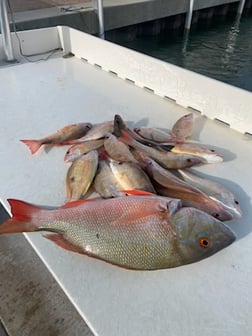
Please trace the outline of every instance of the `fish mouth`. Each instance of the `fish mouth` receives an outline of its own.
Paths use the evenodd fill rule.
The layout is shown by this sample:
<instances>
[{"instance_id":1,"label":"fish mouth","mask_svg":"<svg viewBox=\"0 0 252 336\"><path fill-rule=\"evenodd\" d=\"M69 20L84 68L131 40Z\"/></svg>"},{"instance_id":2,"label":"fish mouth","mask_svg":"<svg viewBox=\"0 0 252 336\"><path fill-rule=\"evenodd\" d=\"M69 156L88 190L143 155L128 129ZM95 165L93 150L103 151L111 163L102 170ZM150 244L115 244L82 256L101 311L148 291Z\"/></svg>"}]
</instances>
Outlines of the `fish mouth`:
<instances>
[{"instance_id":1,"label":"fish mouth","mask_svg":"<svg viewBox=\"0 0 252 336\"><path fill-rule=\"evenodd\" d=\"M236 235L235 234L226 224L222 223L222 228L220 234L221 234L221 238L219 240L219 244L222 249L224 245L226 247L232 244L236 239Z\"/></svg>"},{"instance_id":2,"label":"fish mouth","mask_svg":"<svg viewBox=\"0 0 252 336\"><path fill-rule=\"evenodd\" d=\"M210 196L208 197L213 200L215 202L221 205L224 209L221 215L224 215L224 220L240 219L242 218L242 214L241 210L238 209L234 207L229 206L220 201L214 197Z\"/></svg>"}]
</instances>

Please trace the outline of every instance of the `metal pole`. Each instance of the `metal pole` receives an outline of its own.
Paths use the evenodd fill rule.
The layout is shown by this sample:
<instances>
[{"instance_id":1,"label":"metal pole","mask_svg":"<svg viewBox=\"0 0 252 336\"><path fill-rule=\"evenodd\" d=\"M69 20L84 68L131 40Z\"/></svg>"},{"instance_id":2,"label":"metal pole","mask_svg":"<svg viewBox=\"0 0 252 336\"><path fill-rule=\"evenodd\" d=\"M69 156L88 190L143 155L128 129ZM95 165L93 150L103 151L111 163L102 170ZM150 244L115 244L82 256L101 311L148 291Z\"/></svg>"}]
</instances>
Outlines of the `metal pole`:
<instances>
[{"instance_id":1,"label":"metal pole","mask_svg":"<svg viewBox=\"0 0 252 336\"><path fill-rule=\"evenodd\" d=\"M103 0L92 0L92 5L95 11L96 11L98 15L99 33L99 37L103 39L105 38L104 27L104 22L103 5Z\"/></svg>"},{"instance_id":2,"label":"metal pole","mask_svg":"<svg viewBox=\"0 0 252 336\"><path fill-rule=\"evenodd\" d=\"M190 30L192 18L193 11L194 5L194 0L189 0L189 9L187 13L185 25L185 30Z\"/></svg>"},{"instance_id":3,"label":"metal pole","mask_svg":"<svg viewBox=\"0 0 252 336\"><path fill-rule=\"evenodd\" d=\"M245 1L246 0L240 0L237 13L239 14L237 15L242 15L243 9L244 9Z\"/></svg>"},{"instance_id":4,"label":"metal pole","mask_svg":"<svg viewBox=\"0 0 252 336\"><path fill-rule=\"evenodd\" d=\"M100 38L104 39L105 38L104 27L104 22L103 5L103 0L98 0L98 12L99 28L99 34Z\"/></svg>"},{"instance_id":5,"label":"metal pole","mask_svg":"<svg viewBox=\"0 0 252 336\"><path fill-rule=\"evenodd\" d=\"M6 0L0 0L0 24L2 37L3 43L3 48L6 56L6 60L9 62L11 62L15 61L14 55L13 54L13 50L11 38L9 22L8 17L6 2Z\"/></svg>"}]
</instances>

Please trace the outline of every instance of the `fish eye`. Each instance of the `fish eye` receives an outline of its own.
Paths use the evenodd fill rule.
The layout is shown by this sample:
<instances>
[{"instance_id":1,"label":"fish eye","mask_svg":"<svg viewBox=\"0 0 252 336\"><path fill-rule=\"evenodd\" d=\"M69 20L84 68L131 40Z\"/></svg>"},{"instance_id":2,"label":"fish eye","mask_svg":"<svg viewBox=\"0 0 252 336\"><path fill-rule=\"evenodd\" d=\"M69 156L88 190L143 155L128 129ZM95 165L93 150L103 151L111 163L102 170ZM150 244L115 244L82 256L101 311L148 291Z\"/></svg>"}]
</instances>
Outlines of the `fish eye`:
<instances>
[{"instance_id":1,"label":"fish eye","mask_svg":"<svg viewBox=\"0 0 252 336\"><path fill-rule=\"evenodd\" d=\"M192 160L188 158L188 159L185 160L189 163L193 162L192 161Z\"/></svg>"},{"instance_id":2,"label":"fish eye","mask_svg":"<svg viewBox=\"0 0 252 336\"><path fill-rule=\"evenodd\" d=\"M220 214L218 213L213 213L212 216L218 219L219 217L220 219Z\"/></svg>"},{"instance_id":3,"label":"fish eye","mask_svg":"<svg viewBox=\"0 0 252 336\"><path fill-rule=\"evenodd\" d=\"M67 150L66 154L70 154L70 150Z\"/></svg>"},{"instance_id":4,"label":"fish eye","mask_svg":"<svg viewBox=\"0 0 252 336\"><path fill-rule=\"evenodd\" d=\"M216 151L214 149L210 149L210 151L214 153Z\"/></svg>"},{"instance_id":5,"label":"fish eye","mask_svg":"<svg viewBox=\"0 0 252 336\"><path fill-rule=\"evenodd\" d=\"M239 202L236 200L234 200L234 203L237 205L239 205Z\"/></svg>"},{"instance_id":6,"label":"fish eye","mask_svg":"<svg viewBox=\"0 0 252 336\"><path fill-rule=\"evenodd\" d=\"M202 237L204 238L200 238L199 241L199 245L203 248L209 248L210 246L210 240L208 238Z\"/></svg>"}]
</instances>

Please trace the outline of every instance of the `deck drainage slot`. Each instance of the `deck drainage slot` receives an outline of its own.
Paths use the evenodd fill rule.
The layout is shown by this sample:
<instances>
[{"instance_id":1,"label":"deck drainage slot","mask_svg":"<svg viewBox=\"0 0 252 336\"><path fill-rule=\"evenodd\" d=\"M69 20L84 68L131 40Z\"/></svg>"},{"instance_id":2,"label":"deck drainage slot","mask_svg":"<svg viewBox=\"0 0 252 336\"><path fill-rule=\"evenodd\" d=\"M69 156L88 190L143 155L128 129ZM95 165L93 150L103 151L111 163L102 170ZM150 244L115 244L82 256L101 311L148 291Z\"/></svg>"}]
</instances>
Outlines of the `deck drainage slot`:
<instances>
[{"instance_id":1,"label":"deck drainage slot","mask_svg":"<svg viewBox=\"0 0 252 336\"><path fill-rule=\"evenodd\" d=\"M230 124L224 121L217 118L215 118L213 119L224 126L229 127L230 127Z\"/></svg>"},{"instance_id":2,"label":"deck drainage slot","mask_svg":"<svg viewBox=\"0 0 252 336\"><path fill-rule=\"evenodd\" d=\"M142 87L145 88L143 89L151 93L154 93L154 90L146 86Z\"/></svg>"},{"instance_id":3,"label":"deck drainage slot","mask_svg":"<svg viewBox=\"0 0 252 336\"><path fill-rule=\"evenodd\" d=\"M252 141L252 133L248 132L245 132L244 134L246 137L251 139Z\"/></svg>"},{"instance_id":4,"label":"deck drainage slot","mask_svg":"<svg viewBox=\"0 0 252 336\"><path fill-rule=\"evenodd\" d=\"M71 58L75 56L76 55L71 52L70 52L65 54L64 53L63 58L68 59L66 58Z\"/></svg>"},{"instance_id":5,"label":"deck drainage slot","mask_svg":"<svg viewBox=\"0 0 252 336\"><path fill-rule=\"evenodd\" d=\"M176 103L176 99L170 97L165 95L164 98L165 99L172 102Z\"/></svg>"},{"instance_id":6,"label":"deck drainage slot","mask_svg":"<svg viewBox=\"0 0 252 336\"><path fill-rule=\"evenodd\" d=\"M126 81L131 84L135 84L135 81L128 78L125 78Z\"/></svg>"},{"instance_id":7,"label":"deck drainage slot","mask_svg":"<svg viewBox=\"0 0 252 336\"><path fill-rule=\"evenodd\" d=\"M188 106L187 109L193 112L200 114L201 114L203 113L199 110L190 106Z\"/></svg>"},{"instance_id":8,"label":"deck drainage slot","mask_svg":"<svg viewBox=\"0 0 252 336\"><path fill-rule=\"evenodd\" d=\"M81 56L81 60L85 62L89 62L88 61L86 58L82 57Z\"/></svg>"},{"instance_id":9,"label":"deck drainage slot","mask_svg":"<svg viewBox=\"0 0 252 336\"><path fill-rule=\"evenodd\" d=\"M109 70L109 73L113 75L113 76L117 76L119 75L115 72L111 70Z\"/></svg>"},{"instance_id":10,"label":"deck drainage slot","mask_svg":"<svg viewBox=\"0 0 252 336\"><path fill-rule=\"evenodd\" d=\"M97 68L102 69L102 66L96 63L94 63L94 66Z\"/></svg>"}]
</instances>

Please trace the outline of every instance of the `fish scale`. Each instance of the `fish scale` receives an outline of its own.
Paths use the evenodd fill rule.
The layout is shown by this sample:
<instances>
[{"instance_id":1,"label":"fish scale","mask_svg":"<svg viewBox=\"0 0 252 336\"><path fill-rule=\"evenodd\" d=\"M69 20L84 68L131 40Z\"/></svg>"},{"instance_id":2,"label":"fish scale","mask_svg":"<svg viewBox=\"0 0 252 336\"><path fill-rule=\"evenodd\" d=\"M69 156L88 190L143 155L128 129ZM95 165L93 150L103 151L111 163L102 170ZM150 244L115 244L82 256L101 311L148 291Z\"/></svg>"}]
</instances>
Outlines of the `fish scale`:
<instances>
[{"instance_id":1,"label":"fish scale","mask_svg":"<svg viewBox=\"0 0 252 336\"><path fill-rule=\"evenodd\" d=\"M126 223L122 222L121 225L114 225L113 222L108 224L108 217L105 213L94 216L90 211L84 218L80 218L71 225L61 219L44 226L45 227L56 228L60 231L64 232L63 234L69 242L83 249L83 252L93 255L107 261L124 266L131 265L132 268L141 269L150 269L160 267L160 263L170 250L167 247L171 234L168 221L164 219L163 213L156 215L151 215L143 217L138 217L130 223ZM70 217L74 216L74 213L70 211L68 215ZM137 211L137 206L134 206L132 211Z\"/></svg>"}]
</instances>

